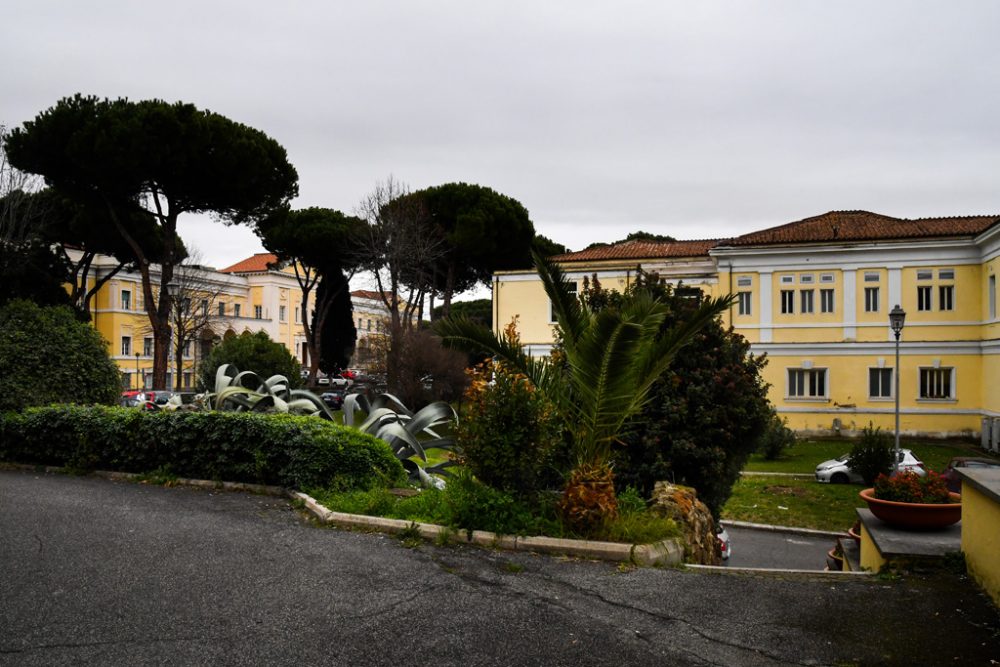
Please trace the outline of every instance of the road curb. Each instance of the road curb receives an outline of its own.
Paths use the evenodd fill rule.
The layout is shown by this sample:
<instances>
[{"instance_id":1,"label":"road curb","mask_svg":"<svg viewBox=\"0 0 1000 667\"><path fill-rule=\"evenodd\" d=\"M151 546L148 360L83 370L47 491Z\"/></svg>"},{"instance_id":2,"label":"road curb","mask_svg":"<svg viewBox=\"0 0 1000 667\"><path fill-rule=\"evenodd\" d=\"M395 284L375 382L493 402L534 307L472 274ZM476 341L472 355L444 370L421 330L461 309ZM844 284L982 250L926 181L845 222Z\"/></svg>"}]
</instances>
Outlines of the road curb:
<instances>
[{"instance_id":1,"label":"road curb","mask_svg":"<svg viewBox=\"0 0 1000 667\"><path fill-rule=\"evenodd\" d=\"M808 577L820 577L829 579L860 578L870 578L875 573L867 571L839 571L769 568L736 567L690 564L686 564L683 568L704 572L712 572L722 574L757 574L773 576L786 575Z\"/></svg>"},{"instance_id":2,"label":"road curb","mask_svg":"<svg viewBox=\"0 0 1000 667\"><path fill-rule=\"evenodd\" d=\"M456 531L445 526L371 516L349 514L331 511L307 494L296 491L287 491L288 497L299 502L321 522L343 528L368 530L392 534L414 531L425 539L446 541L450 543L475 545L495 549L541 553L648 566L676 566L683 562L684 548L677 539L670 539L650 544L630 544L589 540L579 540L541 536L519 536L503 535L487 531Z\"/></svg>"},{"instance_id":3,"label":"road curb","mask_svg":"<svg viewBox=\"0 0 1000 667\"><path fill-rule=\"evenodd\" d=\"M847 536L847 532L829 531L813 529L773 525L723 519L719 521L723 526L758 530L812 536L843 537Z\"/></svg>"}]
</instances>

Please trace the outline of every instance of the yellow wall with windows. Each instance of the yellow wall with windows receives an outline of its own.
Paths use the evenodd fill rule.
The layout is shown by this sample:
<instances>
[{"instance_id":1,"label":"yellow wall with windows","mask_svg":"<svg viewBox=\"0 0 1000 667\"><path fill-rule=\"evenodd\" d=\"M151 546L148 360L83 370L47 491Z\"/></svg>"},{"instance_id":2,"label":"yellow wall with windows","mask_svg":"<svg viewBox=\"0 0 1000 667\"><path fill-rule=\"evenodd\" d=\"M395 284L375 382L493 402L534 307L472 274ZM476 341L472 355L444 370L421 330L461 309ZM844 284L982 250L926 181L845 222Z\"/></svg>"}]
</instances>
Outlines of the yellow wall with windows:
<instances>
[{"instance_id":1,"label":"yellow wall with windows","mask_svg":"<svg viewBox=\"0 0 1000 667\"><path fill-rule=\"evenodd\" d=\"M551 343L553 339L553 328L550 322L550 301L540 280L524 281L494 282L494 302L497 306L495 314L494 327L497 331L501 331L518 315L518 330L523 344L544 344Z\"/></svg>"}]
</instances>

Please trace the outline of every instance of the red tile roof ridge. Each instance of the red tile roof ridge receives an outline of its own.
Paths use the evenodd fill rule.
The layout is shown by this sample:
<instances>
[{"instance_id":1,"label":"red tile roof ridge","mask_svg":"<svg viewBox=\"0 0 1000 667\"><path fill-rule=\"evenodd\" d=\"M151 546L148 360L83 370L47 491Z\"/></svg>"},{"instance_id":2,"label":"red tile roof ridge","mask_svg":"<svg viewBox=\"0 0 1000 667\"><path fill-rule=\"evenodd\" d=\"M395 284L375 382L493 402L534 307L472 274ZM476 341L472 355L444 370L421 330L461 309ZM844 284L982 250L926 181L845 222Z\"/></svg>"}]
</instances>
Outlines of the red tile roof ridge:
<instances>
[{"instance_id":1,"label":"red tile roof ridge","mask_svg":"<svg viewBox=\"0 0 1000 667\"><path fill-rule=\"evenodd\" d=\"M662 257L686 257L707 255L709 249L719 243L720 239L688 239L672 241L656 241L632 239L612 244L601 244L579 251L561 254L551 257L555 261L606 260L621 259L642 259Z\"/></svg>"},{"instance_id":2,"label":"red tile roof ridge","mask_svg":"<svg viewBox=\"0 0 1000 667\"><path fill-rule=\"evenodd\" d=\"M264 252L262 253L257 253L228 267L219 270L220 273L242 273L265 272L273 269L272 265L278 261L276 254Z\"/></svg>"}]
</instances>

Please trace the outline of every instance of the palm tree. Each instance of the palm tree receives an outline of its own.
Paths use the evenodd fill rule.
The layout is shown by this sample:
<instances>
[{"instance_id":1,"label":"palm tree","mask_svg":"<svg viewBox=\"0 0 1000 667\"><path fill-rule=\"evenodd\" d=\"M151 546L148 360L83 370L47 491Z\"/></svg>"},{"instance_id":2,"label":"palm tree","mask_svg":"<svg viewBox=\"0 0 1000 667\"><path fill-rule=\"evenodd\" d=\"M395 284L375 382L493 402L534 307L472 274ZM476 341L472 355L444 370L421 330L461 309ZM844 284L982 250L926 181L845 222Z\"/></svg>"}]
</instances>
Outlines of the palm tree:
<instances>
[{"instance_id":1,"label":"palm tree","mask_svg":"<svg viewBox=\"0 0 1000 667\"><path fill-rule=\"evenodd\" d=\"M640 412L654 383L664 373L679 350L702 328L732 304L732 297L706 298L688 319L664 331L663 326L669 312L668 306L642 287L629 292L618 306L595 311L579 301L559 267L536 254L535 262L561 332L565 365L527 355L516 342L460 317L441 320L435 327L446 345L486 352L528 378L552 404L572 442L574 463L559 506L566 521L572 526L585 532L617 514L617 506L610 463L612 446L617 442L627 420Z\"/></svg>"}]
</instances>

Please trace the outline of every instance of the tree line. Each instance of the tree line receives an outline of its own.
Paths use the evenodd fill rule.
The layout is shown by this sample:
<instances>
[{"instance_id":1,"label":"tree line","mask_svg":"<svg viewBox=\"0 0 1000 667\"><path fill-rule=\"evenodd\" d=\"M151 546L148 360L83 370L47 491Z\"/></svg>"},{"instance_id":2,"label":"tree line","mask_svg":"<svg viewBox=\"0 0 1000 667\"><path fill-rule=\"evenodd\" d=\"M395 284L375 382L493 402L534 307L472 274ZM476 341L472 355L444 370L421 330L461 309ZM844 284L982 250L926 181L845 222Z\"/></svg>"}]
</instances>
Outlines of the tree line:
<instances>
[{"instance_id":1,"label":"tree line","mask_svg":"<svg viewBox=\"0 0 1000 667\"><path fill-rule=\"evenodd\" d=\"M223 224L250 226L282 266L291 266L302 292L301 311L312 377L322 366L346 365L355 340L348 281L358 272L370 272L389 317L386 367L391 388L400 365L402 335L427 314L448 316L455 295L489 281L494 271L530 267L532 249L543 255L558 254L566 249L536 233L527 209L518 201L479 184L450 183L413 191L392 176L374 186L351 213L320 207L294 209L291 203L298 194L298 175L282 146L263 132L187 103L152 100L103 99L79 94L63 99L14 130L0 129L0 302L23 296L41 303L68 303L88 319L94 295L120 270L137 271L141 277L141 300L153 342L153 385L165 387L172 337L180 359L181 337L198 333L192 313L200 311L207 323L208 305L194 306L179 293L193 279L185 267L193 255L178 234L177 221L184 214L207 213ZM97 277L93 263L98 254L114 258L115 268Z\"/></svg>"}]
</instances>

